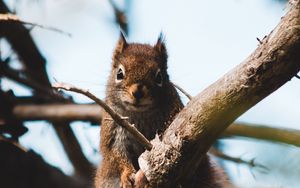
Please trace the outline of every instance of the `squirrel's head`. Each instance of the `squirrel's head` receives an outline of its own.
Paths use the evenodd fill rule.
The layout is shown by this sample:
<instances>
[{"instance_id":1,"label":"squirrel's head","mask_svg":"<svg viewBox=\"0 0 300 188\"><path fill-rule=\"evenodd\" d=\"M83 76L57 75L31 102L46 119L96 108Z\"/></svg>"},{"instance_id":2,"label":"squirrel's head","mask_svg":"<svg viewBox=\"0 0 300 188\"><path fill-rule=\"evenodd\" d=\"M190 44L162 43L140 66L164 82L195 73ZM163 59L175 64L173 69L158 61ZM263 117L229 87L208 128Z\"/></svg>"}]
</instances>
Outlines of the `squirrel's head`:
<instances>
[{"instance_id":1,"label":"squirrel's head","mask_svg":"<svg viewBox=\"0 0 300 188\"><path fill-rule=\"evenodd\" d=\"M147 44L128 43L121 32L121 35L114 52L111 76L109 82L108 92L107 97L113 101L121 105L126 109L131 111L140 112L146 111L158 105L166 99L164 98L167 88L170 84L167 72L167 54L165 44L161 33L155 45L152 46Z\"/></svg>"}]
</instances>

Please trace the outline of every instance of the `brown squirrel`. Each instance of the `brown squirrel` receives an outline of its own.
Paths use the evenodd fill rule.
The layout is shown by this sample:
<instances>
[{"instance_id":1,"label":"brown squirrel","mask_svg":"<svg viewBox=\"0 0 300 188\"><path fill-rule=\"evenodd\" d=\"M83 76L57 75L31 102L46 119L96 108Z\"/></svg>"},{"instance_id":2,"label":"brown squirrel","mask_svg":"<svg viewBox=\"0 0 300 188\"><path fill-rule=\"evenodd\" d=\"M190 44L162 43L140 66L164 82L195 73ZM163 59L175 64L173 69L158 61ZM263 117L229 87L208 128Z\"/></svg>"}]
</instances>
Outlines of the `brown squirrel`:
<instances>
[{"instance_id":1,"label":"brown squirrel","mask_svg":"<svg viewBox=\"0 0 300 188\"><path fill-rule=\"evenodd\" d=\"M124 117L128 117L129 122L135 125L138 130L149 140L153 139L155 135L163 132L173 120L178 112L184 107L177 92L173 85L170 81L167 72L167 53L162 33L159 37L155 45L153 46L146 44L128 43L122 33L113 55L112 69L108 81L106 92L106 103L110 106L117 112ZM103 158L102 162L99 167L95 179L95 184L96 188L129 188L134 186L134 175L139 168L138 163L138 157L144 150L143 146L135 140L129 132L111 120L108 114L104 111L101 127L101 133L100 148ZM217 185L209 182L213 180L211 175L213 170L209 168L210 164L206 160L205 168L199 173L210 179L203 181L203 186L212 185Z\"/></svg>"}]
</instances>

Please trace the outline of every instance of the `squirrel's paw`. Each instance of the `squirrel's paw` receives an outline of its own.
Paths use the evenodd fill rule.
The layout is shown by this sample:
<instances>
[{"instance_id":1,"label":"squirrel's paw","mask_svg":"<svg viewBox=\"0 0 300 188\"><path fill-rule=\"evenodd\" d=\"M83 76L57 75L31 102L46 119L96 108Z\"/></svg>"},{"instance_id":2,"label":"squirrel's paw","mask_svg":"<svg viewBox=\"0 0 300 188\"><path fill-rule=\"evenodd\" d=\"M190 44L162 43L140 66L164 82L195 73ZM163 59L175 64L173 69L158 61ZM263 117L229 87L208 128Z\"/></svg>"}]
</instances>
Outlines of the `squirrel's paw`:
<instances>
[{"instance_id":1,"label":"squirrel's paw","mask_svg":"<svg viewBox=\"0 0 300 188\"><path fill-rule=\"evenodd\" d=\"M134 186L134 180L135 174L133 172L129 171L126 171L122 173L121 177L120 188L133 188Z\"/></svg>"},{"instance_id":2,"label":"squirrel's paw","mask_svg":"<svg viewBox=\"0 0 300 188\"><path fill-rule=\"evenodd\" d=\"M135 174L135 186L133 187L138 188L147 188L149 187L149 183L143 172L140 170Z\"/></svg>"}]
</instances>

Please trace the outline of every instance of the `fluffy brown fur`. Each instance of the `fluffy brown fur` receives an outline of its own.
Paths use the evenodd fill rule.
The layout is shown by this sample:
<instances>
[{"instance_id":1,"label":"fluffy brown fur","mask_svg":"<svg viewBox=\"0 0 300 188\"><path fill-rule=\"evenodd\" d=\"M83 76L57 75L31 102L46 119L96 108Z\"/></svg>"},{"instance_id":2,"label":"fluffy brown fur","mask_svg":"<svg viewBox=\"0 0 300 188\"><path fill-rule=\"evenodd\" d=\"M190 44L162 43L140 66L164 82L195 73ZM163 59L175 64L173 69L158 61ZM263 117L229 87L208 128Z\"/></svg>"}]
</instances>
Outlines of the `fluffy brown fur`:
<instances>
[{"instance_id":1,"label":"fluffy brown fur","mask_svg":"<svg viewBox=\"0 0 300 188\"><path fill-rule=\"evenodd\" d=\"M167 55L166 48L161 35L154 46L143 44L127 43L123 35L121 35L114 53L111 73L108 82L106 93L106 103L112 107L117 112L123 116L129 118L129 122L133 123L141 133L145 135L150 140L154 138L155 134L159 134L164 131L183 107L182 103L176 90L170 82L167 72ZM139 156L145 149L133 138L131 134L111 120L109 115L104 112L101 128L101 135L100 148L103 158L102 162L98 168L95 180L95 186L98 188L113 188L117 187L128 188L132 187L134 175L139 168L137 160ZM206 162L202 173L207 177L211 175L210 163ZM211 184L210 179L203 185Z\"/></svg>"}]
</instances>

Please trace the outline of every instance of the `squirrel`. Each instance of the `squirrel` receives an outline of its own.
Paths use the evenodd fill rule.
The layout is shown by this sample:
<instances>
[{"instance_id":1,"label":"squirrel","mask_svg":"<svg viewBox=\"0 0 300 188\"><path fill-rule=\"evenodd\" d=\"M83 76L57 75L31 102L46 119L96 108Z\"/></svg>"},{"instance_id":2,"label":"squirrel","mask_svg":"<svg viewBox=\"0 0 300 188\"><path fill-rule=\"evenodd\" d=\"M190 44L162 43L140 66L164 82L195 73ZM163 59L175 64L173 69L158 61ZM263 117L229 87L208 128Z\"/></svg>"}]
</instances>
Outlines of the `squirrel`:
<instances>
[{"instance_id":1,"label":"squirrel","mask_svg":"<svg viewBox=\"0 0 300 188\"><path fill-rule=\"evenodd\" d=\"M128 121L135 125L138 130L149 140L153 139L156 134L161 134L173 120L183 107L183 104L176 89L170 81L167 71L167 59L168 57L165 42L161 33L155 45L142 44L138 43L128 43L121 31L120 37L113 54L112 63L112 69L107 84L105 102L122 116L128 118ZM103 157L96 174L95 183L95 188L129 188L134 187L134 175L139 169L138 162L138 158L144 150L143 146L126 130L122 127L116 124L111 118L108 113L103 112L100 136L100 150ZM216 185L208 181L213 180L212 174L213 170L209 168L210 163L206 160L205 171L199 173L210 179L203 181L204 187L208 185Z\"/></svg>"}]
</instances>

